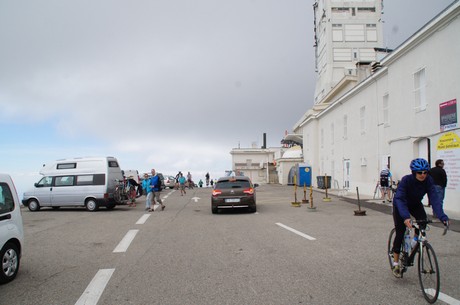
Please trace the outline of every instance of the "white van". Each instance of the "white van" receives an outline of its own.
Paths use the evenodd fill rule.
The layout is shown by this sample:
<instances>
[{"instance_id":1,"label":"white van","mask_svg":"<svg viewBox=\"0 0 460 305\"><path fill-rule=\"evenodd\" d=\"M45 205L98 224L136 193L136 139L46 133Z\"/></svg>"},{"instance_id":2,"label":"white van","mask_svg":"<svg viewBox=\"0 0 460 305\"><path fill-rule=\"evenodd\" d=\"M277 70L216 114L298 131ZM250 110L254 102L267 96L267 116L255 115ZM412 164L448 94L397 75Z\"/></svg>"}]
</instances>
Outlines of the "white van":
<instances>
[{"instance_id":1,"label":"white van","mask_svg":"<svg viewBox=\"0 0 460 305\"><path fill-rule=\"evenodd\" d=\"M123 175L116 157L92 157L90 158L79 158L58 160L50 165L45 165L39 172L44 176L39 182L35 183L34 188L24 193L22 203L29 208L30 211L36 211L43 207L50 207L57 209L61 207L78 206L84 206L89 211L96 211L100 206L104 206L108 209L113 209L116 204L113 195L117 181L123 181Z\"/></svg>"},{"instance_id":2,"label":"white van","mask_svg":"<svg viewBox=\"0 0 460 305\"><path fill-rule=\"evenodd\" d=\"M22 217L20 209L19 199L13 182L10 176L6 174L0 174L0 257L1 262L0 275L0 284L3 284L12 281L16 276L19 270L24 241L24 237Z\"/></svg>"}]
</instances>

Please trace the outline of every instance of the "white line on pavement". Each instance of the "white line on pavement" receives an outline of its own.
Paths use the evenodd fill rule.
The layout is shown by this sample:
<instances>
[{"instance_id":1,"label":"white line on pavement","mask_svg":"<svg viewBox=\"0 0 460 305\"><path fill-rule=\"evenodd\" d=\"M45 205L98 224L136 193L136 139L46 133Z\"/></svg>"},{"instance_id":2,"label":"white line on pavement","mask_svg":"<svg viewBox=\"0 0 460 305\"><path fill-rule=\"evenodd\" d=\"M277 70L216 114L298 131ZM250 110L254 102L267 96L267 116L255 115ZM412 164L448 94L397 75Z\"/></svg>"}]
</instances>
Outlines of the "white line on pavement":
<instances>
[{"instance_id":1,"label":"white line on pavement","mask_svg":"<svg viewBox=\"0 0 460 305\"><path fill-rule=\"evenodd\" d=\"M445 294L441 292L439 292L439 294L438 299L448 304L453 305L460 305L460 301ZM434 295L434 289L425 289L426 292L431 295Z\"/></svg>"},{"instance_id":2,"label":"white line on pavement","mask_svg":"<svg viewBox=\"0 0 460 305\"><path fill-rule=\"evenodd\" d=\"M129 230L124 237L113 251L113 253L127 252L126 251L127 249L134 238L139 231L140 230Z\"/></svg>"},{"instance_id":3,"label":"white line on pavement","mask_svg":"<svg viewBox=\"0 0 460 305\"><path fill-rule=\"evenodd\" d=\"M142 215L138 221L137 220L136 224L144 224L150 216L150 214L146 214Z\"/></svg>"},{"instance_id":4,"label":"white line on pavement","mask_svg":"<svg viewBox=\"0 0 460 305\"><path fill-rule=\"evenodd\" d=\"M81 296L75 304L76 305L96 305L105 288L113 273L116 269L100 269L96 274Z\"/></svg>"},{"instance_id":5,"label":"white line on pavement","mask_svg":"<svg viewBox=\"0 0 460 305\"><path fill-rule=\"evenodd\" d=\"M281 223L275 223L279 226L284 228L309 240L315 240L317 239L306 234L289 227Z\"/></svg>"}]
</instances>

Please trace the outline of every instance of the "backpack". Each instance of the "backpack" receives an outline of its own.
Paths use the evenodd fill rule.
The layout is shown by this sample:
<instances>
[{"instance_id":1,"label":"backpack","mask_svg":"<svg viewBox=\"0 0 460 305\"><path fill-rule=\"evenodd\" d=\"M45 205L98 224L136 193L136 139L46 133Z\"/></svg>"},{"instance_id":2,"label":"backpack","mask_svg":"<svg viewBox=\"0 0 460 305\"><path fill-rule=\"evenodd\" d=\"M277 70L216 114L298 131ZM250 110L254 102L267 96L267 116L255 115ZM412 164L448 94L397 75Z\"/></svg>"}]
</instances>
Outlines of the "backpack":
<instances>
[{"instance_id":1,"label":"backpack","mask_svg":"<svg viewBox=\"0 0 460 305\"><path fill-rule=\"evenodd\" d=\"M382 170L380 173L380 184L383 185L388 185L389 175L389 171L387 170Z\"/></svg>"},{"instance_id":2,"label":"backpack","mask_svg":"<svg viewBox=\"0 0 460 305\"><path fill-rule=\"evenodd\" d=\"M158 177L157 175L158 180L157 178L157 183L156 188L159 190L157 191L162 191L163 183L162 184L162 180L159 175Z\"/></svg>"}]
</instances>

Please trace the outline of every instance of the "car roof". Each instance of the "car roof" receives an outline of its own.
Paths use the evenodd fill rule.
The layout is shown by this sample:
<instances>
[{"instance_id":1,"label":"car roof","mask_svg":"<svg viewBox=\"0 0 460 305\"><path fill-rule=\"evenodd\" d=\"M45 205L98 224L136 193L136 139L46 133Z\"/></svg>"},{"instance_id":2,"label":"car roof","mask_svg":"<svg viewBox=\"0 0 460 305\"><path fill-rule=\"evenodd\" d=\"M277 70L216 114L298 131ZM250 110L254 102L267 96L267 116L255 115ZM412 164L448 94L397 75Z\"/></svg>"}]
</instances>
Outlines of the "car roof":
<instances>
[{"instance_id":1,"label":"car roof","mask_svg":"<svg viewBox=\"0 0 460 305\"><path fill-rule=\"evenodd\" d=\"M227 177L223 177L219 178L217 182L226 181L236 180L240 180L240 181L242 180L251 182L250 178L246 176L225 176Z\"/></svg>"}]
</instances>

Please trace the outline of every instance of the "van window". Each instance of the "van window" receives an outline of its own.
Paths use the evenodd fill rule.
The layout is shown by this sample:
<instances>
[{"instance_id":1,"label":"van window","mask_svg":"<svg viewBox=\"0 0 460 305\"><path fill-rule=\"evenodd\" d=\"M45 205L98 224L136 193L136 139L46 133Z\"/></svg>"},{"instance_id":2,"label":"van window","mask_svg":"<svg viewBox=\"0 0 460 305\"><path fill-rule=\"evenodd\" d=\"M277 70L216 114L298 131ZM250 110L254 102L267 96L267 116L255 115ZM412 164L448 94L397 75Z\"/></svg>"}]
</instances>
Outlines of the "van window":
<instances>
[{"instance_id":1,"label":"van window","mask_svg":"<svg viewBox=\"0 0 460 305\"><path fill-rule=\"evenodd\" d=\"M37 187L48 187L52 185L52 177L51 177L47 176L49 177L44 177L37 183Z\"/></svg>"},{"instance_id":2,"label":"van window","mask_svg":"<svg viewBox=\"0 0 460 305\"><path fill-rule=\"evenodd\" d=\"M76 167L76 163L60 163L62 164L57 164L57 169L75 169Z\"/></svg>"},{"instance_id":3,"label":"van window","mask_svg":"<svg viewBox=\"0 0 460 305\"><path fill-rule=\"evenodd\" d=\"M14 209L14 203L11 191L7 183L0 183L0 214L2 214L13 211Z\"/></svg>"},{"instance_id":4,"label":"van window","mask_svg":"<svg viewBox=\"0 0 460 305\"><path fill-rule=\"evenodd\" d=\"M114 167L118 168L119 166L117 161L109 161L108 164L109 167Z\"/></svg>"},{"instance_id":5,"label":"van window","mask_svg":"<svg viewBox=\"0 0 460 305\"><path fill-rule=\"evenodd\" d=\"M96 174L92 175L80 175L76 177L76 185L105 185L105 174Z\"/></svg>"},{"instance_id":6,"label":"van window","mask_svg":"<svg viewBox=\"0 0 460 305\"><path fill-rule=\"evenodd\" d=\"M96 185L105 185L105 174L95 174L94 177L93 184Z\"/></svg>"},{"instance_id":7,"label":"van window","mask_svg":"<svg viewBox=\"0 0 460 305\"><path fill-rule=\"evenodd\" d=\"M55 177L55 186L72 186L74 183L74 176L62 176L58 177Z\"/></svg>"}]
</instances>

